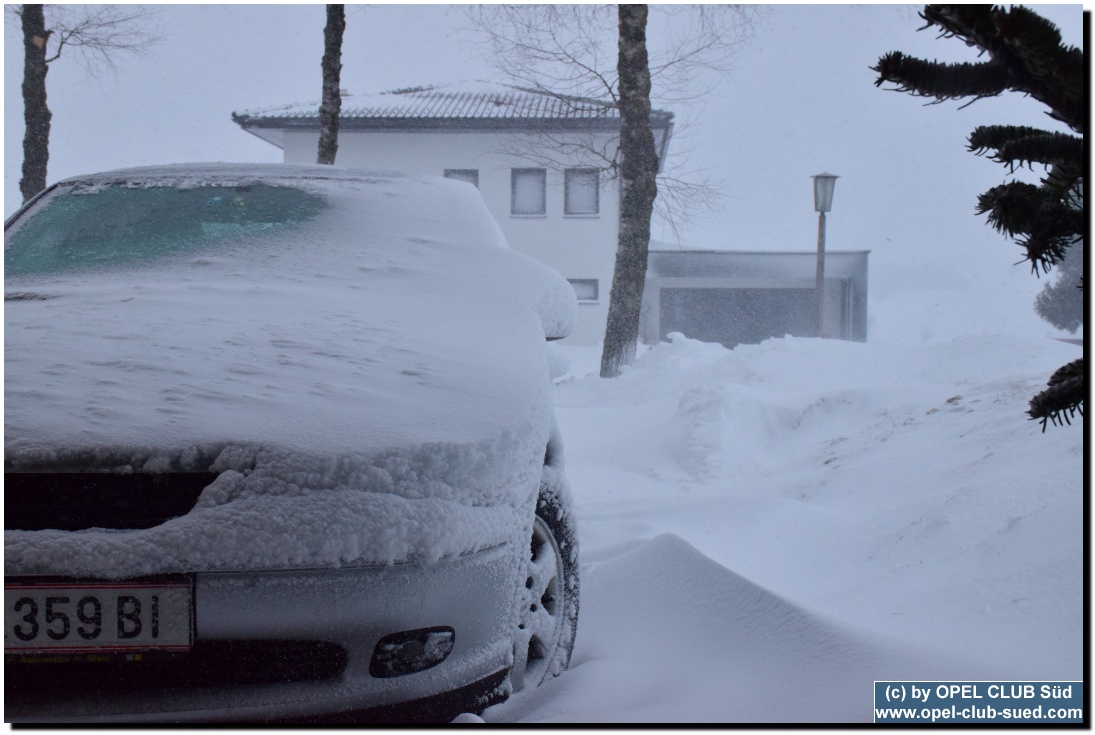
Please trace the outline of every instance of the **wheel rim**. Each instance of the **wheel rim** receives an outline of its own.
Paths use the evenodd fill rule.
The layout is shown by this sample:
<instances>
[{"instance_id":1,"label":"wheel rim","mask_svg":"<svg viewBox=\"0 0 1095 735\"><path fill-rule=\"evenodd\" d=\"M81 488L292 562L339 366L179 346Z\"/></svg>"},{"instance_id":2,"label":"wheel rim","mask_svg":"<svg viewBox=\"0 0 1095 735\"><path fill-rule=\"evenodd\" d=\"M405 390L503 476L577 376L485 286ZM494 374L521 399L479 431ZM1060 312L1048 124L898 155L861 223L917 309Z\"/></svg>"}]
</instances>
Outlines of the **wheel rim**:
<instances>
[{"instance_id":1,"label":"wheel rim","mask_svg":"<svg viewBox=\"0 0 1095 735\"><path fill-rule=\"evenodd\" d=\"M532 554L522 594L521 618L514 644L514 663L510 678L515 692L539 684L548 676L552 660L559 644L563 625L562 606L563 602L561 553L553 534L541 518L535 517L531 545Z\"/></svg>"}]
</instances>

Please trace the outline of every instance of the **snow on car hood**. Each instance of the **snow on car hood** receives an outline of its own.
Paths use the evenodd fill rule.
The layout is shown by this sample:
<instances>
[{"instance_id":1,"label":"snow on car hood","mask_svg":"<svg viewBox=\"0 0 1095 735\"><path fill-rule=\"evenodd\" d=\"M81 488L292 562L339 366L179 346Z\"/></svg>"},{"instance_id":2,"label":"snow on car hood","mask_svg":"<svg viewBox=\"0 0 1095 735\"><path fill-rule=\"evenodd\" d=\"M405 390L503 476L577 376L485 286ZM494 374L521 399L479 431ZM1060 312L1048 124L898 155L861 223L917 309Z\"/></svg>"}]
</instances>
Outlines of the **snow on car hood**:
<instances>
[{"instance_id":1,"label":"snow on car hood","mask_svg":"<svg viewBox=\"0 0 1095 735\"><path fill-rule=\"evenodd\" d=\"M565 330L573 319L574 297L565 280L546 267L509 249L474 187L440 179L374 174L366 176L309 167L173 167L92 177L80 184L91 189L121 178L130 186L198 186L212 181L239 182L291 172L278 182L319 194L330 205L309 223L283 233L122 271L8 278L5 317L6 470L64 467L127 472L210 469L222 473L190 514L147 531L7 532L5 562L9 573L146 573L198 568L293 565L390 562L413 557L438 558L495 544L509 533L515 508L531 507L553 419L543 325ZM148 547L141 565L126 561L138 547L122 548L137 538Z\"/></svg>"}]
</instances>

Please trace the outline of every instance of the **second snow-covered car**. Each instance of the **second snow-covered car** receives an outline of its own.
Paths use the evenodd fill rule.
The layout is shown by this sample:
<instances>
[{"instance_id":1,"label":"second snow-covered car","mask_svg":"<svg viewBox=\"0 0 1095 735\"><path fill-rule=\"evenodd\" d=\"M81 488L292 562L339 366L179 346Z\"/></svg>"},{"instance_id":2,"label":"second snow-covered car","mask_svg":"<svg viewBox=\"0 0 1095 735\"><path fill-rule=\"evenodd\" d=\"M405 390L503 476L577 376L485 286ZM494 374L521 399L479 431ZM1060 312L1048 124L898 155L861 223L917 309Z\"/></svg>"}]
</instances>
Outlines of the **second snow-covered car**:
<instances>
[{"instance_id":1,"label":"second snow-covered car","mask_svg":"<svg viewBox=\"0 0 1095 735\"><path fill-rule=\"evenodd\" d=\"M578 604L577 553L551 395L546 341L567 335L576 313L574 290L551 269L509 249L474 187L445 179L285 165L196 165L135 169L74 178L52 186L5 224L5 715L13 722L408 719L437 719L484 706L564 670L574 641Z\"/></svg>"}]
</instances>

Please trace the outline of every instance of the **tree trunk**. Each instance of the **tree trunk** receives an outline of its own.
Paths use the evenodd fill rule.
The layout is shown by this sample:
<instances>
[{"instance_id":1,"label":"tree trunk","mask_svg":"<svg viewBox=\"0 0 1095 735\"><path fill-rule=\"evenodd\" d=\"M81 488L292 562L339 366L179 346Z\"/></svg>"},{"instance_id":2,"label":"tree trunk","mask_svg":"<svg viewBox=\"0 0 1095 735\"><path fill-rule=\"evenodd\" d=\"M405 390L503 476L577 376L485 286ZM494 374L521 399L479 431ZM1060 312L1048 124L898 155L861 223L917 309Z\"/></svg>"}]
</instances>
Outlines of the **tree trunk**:
<instances>
[{"instance_id":1,"label":"tree trunk","mask_svg":"<svg viewBox=\"0 0 1095 735\"><path fill-rule=\"evenodd\" d=\"M650 124L650 100L651 82L646 41L647 5L618 5L619 31L618 60L621 167L620 171L621 205L618 242L600 371L601 378L616 377L621 367L632 363L635 358L639 327L639 319L646 274L652 211L657 192L656 179L658 160Z\"/></svg>"},{"instance_id":2,"label":"tree trunk","mask_svg":"<svg viewBox=\"0 0 1095 735\"><path fill-rule=\"evenodd\" d=\"M46 58L47 41L50 34L45 27L43 4L32 5L24 4L20 12L22 23L25 57L22 90L24 105L25 131L23 146L24 153L20 188L24 203L45 188L48 162L51 113L47 106L46 89L46 77L48 69Z\"/></svg>"},{"instance_id":3,"label":"tree trunk","mask_svg":"<svg viewBox=\"0 0 1095 735\"><path fill-rule=\"evenodd\" d=\"M327 21L324 31L325 50L322 59L322 101L319 112L320 128L317 163L333 165L337 154L339 122L341 103L340 81L342 40L345 28L344 5L327 4Z\"/></svg>"}]
</instances>

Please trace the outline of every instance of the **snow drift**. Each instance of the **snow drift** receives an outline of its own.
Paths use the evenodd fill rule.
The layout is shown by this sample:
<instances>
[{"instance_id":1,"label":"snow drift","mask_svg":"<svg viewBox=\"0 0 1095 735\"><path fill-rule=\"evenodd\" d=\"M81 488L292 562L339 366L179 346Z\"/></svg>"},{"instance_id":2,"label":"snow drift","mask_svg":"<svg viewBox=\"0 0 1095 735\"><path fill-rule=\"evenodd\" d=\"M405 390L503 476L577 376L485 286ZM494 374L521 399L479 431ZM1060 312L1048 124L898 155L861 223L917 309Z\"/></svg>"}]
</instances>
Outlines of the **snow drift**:
<instances>
[{"instance_id":1,"label":"snow drift","mask_svg":"<svg viewBox=\"0 0 1095 735\"><path fill-rule=\"evenodd\" d=\"M572 369L556 386L555 398L568 451L568 474L575 491L583 563L582 616L570 671L536 691L522 693L483 714L491 722L871 722L873 680L1083 680L1083 426L1047 430L1025 416L1026 403L1056 366L1074 357L1078 348L1038 336L983 334L920 345L785 338L727 349L677 336L644 352L634 366L614 381L596 378L597 351L570 350Z\"/></svg>"}]
</instances>

